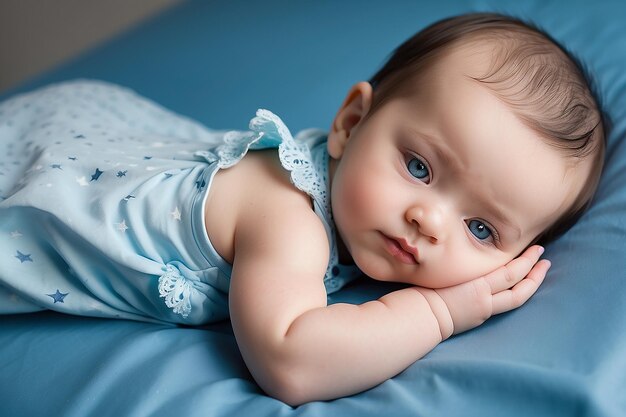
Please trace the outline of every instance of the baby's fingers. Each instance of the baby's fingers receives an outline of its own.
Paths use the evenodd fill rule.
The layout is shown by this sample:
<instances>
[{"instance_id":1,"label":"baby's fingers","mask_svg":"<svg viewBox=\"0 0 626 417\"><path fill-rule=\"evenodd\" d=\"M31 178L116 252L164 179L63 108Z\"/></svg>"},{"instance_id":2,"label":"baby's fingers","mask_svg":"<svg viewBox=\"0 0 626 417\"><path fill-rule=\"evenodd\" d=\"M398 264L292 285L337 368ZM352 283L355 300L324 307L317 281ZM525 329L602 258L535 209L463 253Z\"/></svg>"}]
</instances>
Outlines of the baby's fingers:
<instances>
[{"instance_id":1,"label":"baby's fingers","mask_svg":"<svg viewBox=\"0 0 626 417\"><path fill-rule=\"evenodd\" d=\"M490 285L492 295L511 288L527 276L533 267L538 262L539 258L543 252L543 247L535 245L525 250L519 257L514 259L505 265L484 277L485 281Z\"/></svg>"},{"instance_id":2,"label":"baby's fingers","mask_svg":"<svg viewBox=\"0 0 626 417\"><path fill-rule=\"evenodd\" d=\"M551 265L550 261L546 260L540 260L531 270L527 276L509 290L505 290L493 295L492 300L492 314L499 314L519 307L527 301L537 290L543 281L547 272Z\"/></svg>"}]
</instances>

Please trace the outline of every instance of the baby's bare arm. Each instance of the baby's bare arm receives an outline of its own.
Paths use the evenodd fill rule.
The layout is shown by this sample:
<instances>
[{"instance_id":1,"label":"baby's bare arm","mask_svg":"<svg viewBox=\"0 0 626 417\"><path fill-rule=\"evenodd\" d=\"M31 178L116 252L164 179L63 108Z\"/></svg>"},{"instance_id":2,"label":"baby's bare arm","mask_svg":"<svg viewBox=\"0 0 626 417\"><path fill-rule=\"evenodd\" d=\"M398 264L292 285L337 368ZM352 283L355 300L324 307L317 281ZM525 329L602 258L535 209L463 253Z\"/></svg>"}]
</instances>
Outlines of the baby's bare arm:
<instances>
[{"instance_id":1,"label":"baby's bare arm","mask_svg":"<svg viewBox=\"0 0 626 417\"><path fill-rule=\"evenodd\" d=\"M338 304L327 306L323 278L328 260L328 244L325 231L312 211L310 217L292 208L241 222L235 239L237 243L230 290L230 304L232 325L244 360L258 384L269 394L291 404L298 404L314 400L331 399L355 393L371 387L397 374L441 342L439 325L427 301L420 292L410 289L398 291L362 305Z\"/></svg>"},{"instance_id":2,"label":"baby's bare arm","mask_svg":"<svg viewBox=\"0 0 626 417\"><path fill-rule=\"evenodd\" d=\"M236 211L235 250L230 290L230 307L232 324L243 358L258 384L269 394L291 404L298 404L313 400L331 399L355 393L376 385L395 375L423 356L454 331L460 331L477 325L489 316L516 306L500 302L507 295L493 296L491 291L469 291L461 286L436 291L413 287L394 292L374 301L360 305L338 304L327 306L323 278L328 262L328 242L324 228L310 207L308 198L294 194L288 180L279 188L269 182L242 191L229 209ZM513 288L512 293L530 296L545 274L545 269L531 256L521 262L511 261L509 287L528 276ZM494 290L504 286L497 271L475 281L494 284ZM492 307L488 312L474 308L476 301L486 299ZM525 302L526 296L519 296L518 301Z\"/></svg>"},{"instance_id":3,"label":"baby's bare arm","mask_svg":"<svg viewBox=\"0 0 626 417\"><path fill-rule=\"evenodd\" d=\"M330 399L352 394L370 388L396 375L452 334L477 326L492 315L515 308L527 300L535 291L546 274L548 263L536 263L539 255L537 248L532 248L503 268L468 283L448 288L435 290L413 287L397 291L361 305L339 304L326 306L326 295L322 281L327 261L327 243L324 229L315 218L291 215L294 210L285 210L278 216L265 216L239 228L230 294L232 324L243 356L254 378L267 393L291 404Z\"/></svg>"}]
</instances>

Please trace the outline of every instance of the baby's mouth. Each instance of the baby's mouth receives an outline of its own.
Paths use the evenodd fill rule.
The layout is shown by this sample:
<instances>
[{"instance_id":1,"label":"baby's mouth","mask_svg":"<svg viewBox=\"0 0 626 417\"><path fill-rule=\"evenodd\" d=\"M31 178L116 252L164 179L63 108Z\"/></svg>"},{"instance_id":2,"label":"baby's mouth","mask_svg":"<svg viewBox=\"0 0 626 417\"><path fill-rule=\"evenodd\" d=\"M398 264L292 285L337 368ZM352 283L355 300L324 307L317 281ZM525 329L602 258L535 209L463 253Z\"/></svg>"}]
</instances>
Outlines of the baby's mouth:
<instances>
[{"instance_id":1,"label":"baby's mouth","mask_svg":"<svg viewBox=\"0 0 626 417\"><path fill-rule=\"evenodd\" d=\"M397 238L388 236L381 232L385 247L388 253L397 260L403 263L411 265L418 265L419 253L417 248L412 246L403 238Z\"/></svg>"}]
</instances>

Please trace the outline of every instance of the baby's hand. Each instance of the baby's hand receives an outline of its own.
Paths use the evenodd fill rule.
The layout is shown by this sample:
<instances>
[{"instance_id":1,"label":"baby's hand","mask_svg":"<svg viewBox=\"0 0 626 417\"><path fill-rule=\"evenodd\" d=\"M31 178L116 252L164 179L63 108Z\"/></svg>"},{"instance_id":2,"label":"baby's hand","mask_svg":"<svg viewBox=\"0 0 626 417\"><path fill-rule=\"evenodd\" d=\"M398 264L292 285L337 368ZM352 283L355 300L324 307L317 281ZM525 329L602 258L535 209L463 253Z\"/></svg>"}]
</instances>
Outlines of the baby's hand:
<instances>
[{"instance_id":1,"label":"baby's hand","mask_svg":"<svg viewBox=\"0 0 626 417\"><path fill-rule=\"evenodd\" d=\"M542 282L551 264L548 260L537 261L543 252L543 247L535 245L529 248L519 257L514 259L507 264L488 274L468 282L451 287L435 290L447 306L453 325L453 333L457 334L475 327L481 324L493 315L505 312L519 307L527 301L536 291Z\"/></svg>"}]
</instances>

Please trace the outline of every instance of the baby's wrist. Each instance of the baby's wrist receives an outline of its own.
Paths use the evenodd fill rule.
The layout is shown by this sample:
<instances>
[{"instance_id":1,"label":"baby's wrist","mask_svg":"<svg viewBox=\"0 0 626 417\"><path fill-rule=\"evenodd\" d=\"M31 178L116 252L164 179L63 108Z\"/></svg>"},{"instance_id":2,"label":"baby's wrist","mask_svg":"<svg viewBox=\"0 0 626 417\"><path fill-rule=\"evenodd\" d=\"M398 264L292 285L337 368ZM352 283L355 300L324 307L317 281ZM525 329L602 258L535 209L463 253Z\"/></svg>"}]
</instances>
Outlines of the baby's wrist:
<instances>
[{"instance_id":1,"label":"baby's wrist","mask_svg":"<svg viewBox=\"0 0 626 417\"><path fill-rule=\"evenodd\" d=\"M450 337L454 332L454 323L449 310L445 302L435 290L424 288L417 288L427 301L434 316L438 323L442 341Z\"/></svg>"}]
</instances>

